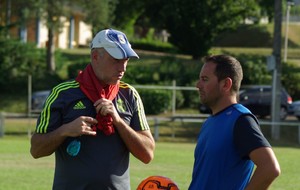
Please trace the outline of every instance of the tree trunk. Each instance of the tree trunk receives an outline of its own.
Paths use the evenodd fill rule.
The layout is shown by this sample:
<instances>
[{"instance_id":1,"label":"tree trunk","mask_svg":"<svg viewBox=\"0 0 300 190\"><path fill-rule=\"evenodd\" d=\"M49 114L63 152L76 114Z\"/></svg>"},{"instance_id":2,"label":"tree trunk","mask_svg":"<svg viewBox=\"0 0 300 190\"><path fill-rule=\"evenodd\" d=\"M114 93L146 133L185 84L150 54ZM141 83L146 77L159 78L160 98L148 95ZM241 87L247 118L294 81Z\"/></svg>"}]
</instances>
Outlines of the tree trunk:
<instances>
[{"instance_id":1,"label":"tree trunk","mask_svg":"<svg viewBox=\"0 0 300 190\"><path fill-rule=\"evenodd\" d=\"M55 42L54 33L53 35L54 31L50 28L48 30L48 35L47 52L47 66L48 72L53 73L55 72L55 47L54 40Z\"/></svg>"},{"instance_id":2,"label":"tree trunk","mask_svg":"<svg viewBox=\"0 0 300 190\"><path fill-rule=\"evenodd\" d=\"M10 38L10 33L9 29L11 22L11 0L8 0L6 3L6 28L5 30L6 34L6 38Z\"/></svg>"}]
</instances>

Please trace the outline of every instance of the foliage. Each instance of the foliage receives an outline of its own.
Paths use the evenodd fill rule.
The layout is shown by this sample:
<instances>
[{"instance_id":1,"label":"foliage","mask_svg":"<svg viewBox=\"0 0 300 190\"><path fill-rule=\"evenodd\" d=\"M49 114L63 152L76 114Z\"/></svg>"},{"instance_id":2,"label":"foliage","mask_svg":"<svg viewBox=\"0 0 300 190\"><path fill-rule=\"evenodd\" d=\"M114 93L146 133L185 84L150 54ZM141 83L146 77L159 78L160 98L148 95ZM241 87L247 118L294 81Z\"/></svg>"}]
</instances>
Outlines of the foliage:
<instances>
[{"instance_id":1,"label":"foliage","mask_svg":"<svg viewBox=\"0 0 300 190\"><path fill-rule=\"evenodd\" d=\"M11 39L0 38L0 43L1 47L0 52L0 87L1 91L14 91L17 89L22 90L25 85L26 87L27 77L30 73L31 75L35 74L44 73L43 71L45 68L43 64L44 62L44 52L40 49L35 48L34 45L27 43L21 43L20 41Z\"/></svg>"},{"instance_id":2,"label":"foliage","mask_svg":"<svg viewBox=\"0 0 300 190\"><path fill-rule=\"evenodd\" d=\"M68 66L68 78L73 79L71 78L76 78L77 74L78 76L79 71L83 70L87 65L88 61L84 59L82 60L80 60L75 63L72 64Z\"/></svg>"},{"instance_id":3,"label":"foliage","mask_svg":"<svg viewBox=\"0 0 300 190\"><path fill-rule=\"evenodd\" d=\"M271 22L272 22L274 18L274 0L258 0L258 2L261 8L261 15L263 16L267 16L270 23Z\"/></svg>"},{"instance_id":4,"label":"foliage","mask_svg":"<svg viewBox=\"0 0 300 190\"><path fill-rule=\"evenodd\" d=\"M174 57L167 56L162 58L159 67L156 72L158 72L160 82L161 81L165 81L165 83L169 84L173 81L176 81L176 86L195 86L197 78L198 75L202 65L197 62L187 62ZM195 93L191 93L188 91L181 91L182 98L182 100L179 99L181 96L177 97L176 101L180 101L182 103L181 107L187 107L196 108L198 104L198 95Z\"/></svg>"},{"instance_id":5,"label":"foliage","mask_svg":"<svg viewBox=\"0 0 300 190\"><path fill-rule=\"evenodd\" d=\"M148 115L154 115L159 114L165 111L170 108L171 104L171 97L170 92L163 90L148 90L143 89L139 90L139 93L143 102L145 110L145 113Z\"/></svg>"},{"instance_id":6,"label":"foliage","mask_svg":"<svg viewBox=\"0 0 300 190\"><path fill-rule=\"evenodd\" d=\"M46 71L40 73L39 74L35 73L32 77L33 84L32 89L33 91L44 90L48 90L52 88L63 81L60 76L59 76L55 73L50 73Z\"/></svg>"},{"instance_id":7,"label":"foliage","mask_svg":"<svg viewBox=\"0 0 300 190\"><path fill-rule=\"evenodd\" d=\"M164 1L157 0L147 1L138 1L131 0L127 1L121 1L116 5L114 25L119 27L132 35L132 31L134 28L135 37L144 39L151 30L152 27L159 31L166 28L170 35L169 41L182 53L191 55L196 59L206 55L216 38L222 32L230 29L234 29L247 18L251 18L258 23L260 18L267 15L272 18L272 11L274 8L273 2L269 0L263 1L252 0L248 1L240 0L236 1L232 0L228 1L214 0L190 0L182 1L178 0ZM146 48L154 48L154 46Z\"/></svg>"},{"instance_id":8,"label":"foliage","mask_svg":"<svg viewBox=\"0 0 300 190\"><path fill-rule=\"evenodd\" d=\"M243 16L248 15L255 9L256 5L255 0L247 1L240 0L238 1L230 0L226 1L218 0L190 0L182 1L180 0L164 1L155 0L148 4L147 15L150 15L153 24L157 28L166 28L171 33L170 42L180 49L182 53L186 53L192 55L194 59L201 57L207 53L217 35L221 32L229 28L234 28L243 20ZM158 10L157 7L161 7Z\"/></svg>"},{"instance_id":9,"label":"foliage","mask_svg":"<svg viewBox=\"0 0 300 190\"><path fill-rule=\"evenodd\" d=\"M141 49L145 50L154 51L170 53L178 53L178 52L177 48L172 45L172 44L151 39L152 40L142 39L135 39L131 41L131 43L132 47L136 49Z\"/></svg>"},{"instance_id":10,"label":"foliage","mask_svg":"<svg viewBox=\"0 0 300 190\"><path fill-rule=\"evenodd\" d=\"M262 55L258 55L250 53L246 54L240 53L242 54L236 54L226 51L221 52L224 54L229 54L235 56L241 63L243 67L244 77L242 83L243 85L260 84L272 84L272 71L267 71L266 56ZM289 63L282 63L282 69L281 84L287 89L288 93L292 96L294 100L300 100L300 84L297 82L300 81L300 69L298 65L296 65Z\"/></svg>"},{"instance_id":11,"label":"foliage","mask_svg":"<svg viewBox=\"0 0 300 190\"><path fill-rule=\"evenodd\" d=\"M153 65L147 65L143 64L141 65L132 65L127 67L126 73L123 79L125 81L128 83L135 84L157 84L158 81L156 75L157 72L155 71L157 67L156 67Z\"/></svg>"},{"instance_id":12,"label":"foliage","mask_svg":"<svg viewBox=\"0 0 300 190\"><path fill-rule=\"evenodd\" d=\"M176 109L179 108L184 108L184 105L185 99L183 95L183 91L176 90L176 96L175 94L176 98L176 101L175 99L176 103Z\"/></svg>"},{"instance_id":13,"label":"foliage","mask_svg":"<svg viewBox=\"0 0 300 190\"><path fill-rule=\"evenodd\" d=\"M5 25L1 25L3 24L3 21L1 24L0 30L3 35L6 36L10 36L9 31L11 29L15 27L20 27L20 29L24 28L28 20L34 17L36 13L36 9L41 5L39 1L33 0L24 0L22 1L11 1L1 2L3 3L1 5L5 4L5 6L1 6L2 10L6 10L6 18L2 20L6 21ZM12 18L12 17L16 17L18 15L19 19ZM5 14L1 12L2 16ZM5 7L5 9L2 8Z\"/></svg>"},{"instance_id":14,"label":"foliage","mask_svg":"<svg viewBox=\"0 0 300 190\"><path fill-rule=\"evenodd\" d=\"M115 10L113 14L115 15L115 19L113 21L113 25L116 26L121 29L127 34L132 37L134 33L135 33L134 28L138 18L142 15L143 15L144 10L147 3L146 1L126 0L121 0L117 2Z\"/></svg>"},{"instance_id":15,"label":"foliage","mask_svg":"<svg viewBox=\"0 0 300 190\"><path fill-rule=\"evenodd\" d=\"M234 56L239 60L243 68L243 72L244 74L242 83L243 85L256 84L270 84L272 79L271 73L267 71L266 57L264 56L259 56L243 54L239 54L241 55L232 55Z\"/></svg>"},{"instance_id":16,"label":"foliage","mask_svg":"<svg viewBox=\"0 0 300 190\"><path fill-rule=\"evenodd\" d=\"M115 0L100 0L102 1L96 0L78 0L79 2L78 6L82 6L82 10L85 14L84 15L84 21L92 26L92 32L94 36L99 30L101 30L107 28L111 28L112 26L112 22L115 18L114 12L116 4L119 1Z\"/></svg>"},{"instance_id":17,"label":"foliage","mask_svg":"<svg viewBox=\"0 0 300 190\"><path fill-rule=\"evenodd\" d=\"M158 67L156 71L157 71L159 76L158 79L160 81L171 81L176 80L178 86L179 85L183 85L181 81L188 77L186 77L181 74L186 72L185 71L186 68L182 62L178 59L177 59L173 56L166 56L161 59L161 62Z\"/></svg>"},{"instance_id":18,"label":"foliage","mask_svg":"<svg viewBox=\"0 0 300 190\"><path fill-rule=\"evenodd\" d=\"M219 47L272 47L273 43L273 39L270 32L269 32L265 26L259 25L241 25L234 29L230 29L223 32L218 35L214 42L214 46ZM238 38L235 36L247 36L243 38ZM254 40L248 40L250 39L256 39Z\"/></svg>"},{"instance_id":19,"label":"foliage","mask_svg":"<svg viewBox=\"0 0 300 190\"><path fill-rule=\"evenodd\" d=\"M299 84L300 78L300 70L299 66L293 65L289 63L283 63L282 66L282 85L286 88L293 98L293 100L300 100L300 82Z\"/></svg>"},{"instance_id":20,"label":"foliage","mask_svg":"<svg viewBox=\"0 0 300 190\"><path fill-rule=\"evenodd\" d=\"M128 66L124 79L125 81L129 81L130 83L141 84L160 84L164 85L165 84L169 85L172 84L172 81L175 80L178 86L183 85L183 86L191 84L194 82L194 76L197 76L200 69L200 64L194 62L190 62L184 59L178 59L175 55L171 56L166 55L161 57L159 64L140 64L132 65Z\"/></svg>"}]
</instances>

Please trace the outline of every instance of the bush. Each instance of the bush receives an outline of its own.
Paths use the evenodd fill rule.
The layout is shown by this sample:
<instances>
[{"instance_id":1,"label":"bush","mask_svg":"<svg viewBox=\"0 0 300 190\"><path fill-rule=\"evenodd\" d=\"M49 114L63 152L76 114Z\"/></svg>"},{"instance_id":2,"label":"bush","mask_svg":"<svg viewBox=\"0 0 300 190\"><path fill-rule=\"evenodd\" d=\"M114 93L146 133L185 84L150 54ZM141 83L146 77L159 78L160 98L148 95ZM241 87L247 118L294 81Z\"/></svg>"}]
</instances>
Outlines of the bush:
<instances>
[{"instance_id":1,"label":"bush","mask_svg":"<svg viewBox=\"0 0 300 190\"><path fill-rule=\"evenodd\" d=\"M214 43L214 46L221 47L272 47L273 43L273 39L271 35L267 29L264 25L240 25L237 29L233 30L230 30L220 34Z\"/></svg>"},{"instance_id":2,"label":"bush","mask_svg":"<svg viewBox=\"0 0 300 190\"><path fill-rule=\"evenodd\" d=\"M84 70L87 65L87 61L85 60L80 60L82 61L78 61L77 63L72 64L68 66L68 77L71 79L76 78L80 70Z\"/></svg>"},{"instance_id":3,"label":"bush","mask_svg":"<svg viewBox=\"0 0 300 190\"><path fill-rule=\"evenodd\" d=\"M135 84L152 84L158 81L155 76L157 71L157 67L149 65L141 64L143 65L133 66L127 67L127 70L123 79L126 83Z\"/></svg>"},{"instance_id":4,"label":"bush","mask_svg":"<svg viewBox=\"0 0 300 190\"><path fill-rule=\"evenodd\" d=\"M299 84L300 78L300 70L299 66L292 65L292 64L291 64L286 63L282 64L282 84L287 90L292 97L293 99L293 101L298 100L300 100L300 82Z\"/></svg>"},{"instance_id":5,"label":"bush","mask_svg":"<svg viewBox=\"0 0 300 190\"><path fill-rule=\"evenodd\" d=\"M142 89L138 91L144 104L145 113L148 115L154 115L162 113L168 110L171 106L171 93L165 90L148 90Z\"/></svg>"},{"instance_id":6,"label":"bush","mask_svg":"<svg viewBox=\"0 0 300 190\"><path fill-rule=\"evenodd\" d=\"M177 53L178 51L178 49L171 44L169 43L159 41L137 40L132 40L131 43L133 48L135 49L139 49L151 51L155 51L169 53Z\"/></svg>"},{"instance_id":7,"label":"bush","mask_svg":"<svg viewBox=\"0 0 300 190\"><path fill-rule=\"evenodd\" d=\"M264 84L271 84L272 80L272 73L268 71L267 70L267 58L266 56L247 54L236 54L236 55L226 51L224 51L221 53L230 55L235 57L241 64L243 68L243 78L242 85L248 85L257 84L255 85Z\"/></svg>"},{"instance_id":8,"label":"bush","mask_svg":"<svg viewBox=\"0 0 300 190\"><path fill-rule=\"evenodd\" d=\"M30 74L36 74L43 73L45 70L44 52L40 49L37 49L33 44L25 43L20 42L19 40L7 39L3 37L0 37L0 71L0 91L4 92L11 92L18 91L19 93L26 92L27 88L23 88L27 86L27 76Z\"/></svg>"},{"instance_id":9,"label":"bush","mask_svg":"<svg viewBox=\"0 0 300 190\"><path fill-rule=\"evenodd\" d=\"M43 90L47 90L51 89L55 86L63 81L56 73L49 73L45 71L45 72L40 73L36 73L32 75L33 86L33 91Z\"/></svg>"}]
</instances>

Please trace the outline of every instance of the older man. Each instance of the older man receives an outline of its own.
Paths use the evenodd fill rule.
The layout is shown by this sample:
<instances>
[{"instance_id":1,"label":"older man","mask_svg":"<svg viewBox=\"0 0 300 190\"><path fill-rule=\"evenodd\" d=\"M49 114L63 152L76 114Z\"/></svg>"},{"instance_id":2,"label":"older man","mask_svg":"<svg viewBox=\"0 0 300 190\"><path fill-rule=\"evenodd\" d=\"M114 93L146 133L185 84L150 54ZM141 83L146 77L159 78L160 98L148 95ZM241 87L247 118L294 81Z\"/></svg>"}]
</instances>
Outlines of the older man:
<instances>
[{"instance_id":1,"label":"older man","mask_svg":"<svg viewBox=\"0 0 300 190\"><path fill-rule=\"evenodd\" d=\"M85 189L94 190L119 189L126 190L130 190L129 169L129 155L130 153L143 162L148 163L153 159L155 144L146 119L142 102L137 91L130 85L120 81L124 75L129 58L139 58L129 43L125 34L119 31L111 29L99 31L92 41L91 46L91 63L80 73L75 80L71 80L60 84L53 88L46 101L37 123L36 130L31 139L31 154L35 158L51 155L54 151L56 160L55 171L53 186L53 190L81 190Z\"/></svg>"}]
</instances>

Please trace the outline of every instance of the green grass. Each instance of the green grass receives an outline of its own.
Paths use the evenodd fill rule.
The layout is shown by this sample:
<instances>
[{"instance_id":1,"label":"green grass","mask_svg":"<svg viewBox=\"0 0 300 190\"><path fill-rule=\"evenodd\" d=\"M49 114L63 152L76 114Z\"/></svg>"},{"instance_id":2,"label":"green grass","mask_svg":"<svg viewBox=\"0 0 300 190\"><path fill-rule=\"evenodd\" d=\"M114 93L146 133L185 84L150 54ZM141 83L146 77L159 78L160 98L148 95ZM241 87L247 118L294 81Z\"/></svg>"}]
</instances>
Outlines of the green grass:
<instances>
[{"instance_id":1,"label":"green grass","mask_svg":"<svg viewBox=\"0 0 300 190\"><path fill-rule=\"evenodd\" d=\"M0 189L13 190L34 190L34 189L38 190L51 189L51 182L53 178L53 173L54 161L53 157L43 158L44 159L35 160L30 156L29 151L29 147L30 147L28 138L16 138L6 137L0 140L1 145L0 148L0 171Z\"/></svg>"},{"instance_id":2,"label":"green grass","mask_svg":"<svg viewBox=\"0 0 300 190\"><path fill-rule=\"evenodd\" d=\"M27 96L25 95L21 96L18 94L14 94L12 93L8 95L1 92L0 97L0 112L3 111L7 112L20 113L25 113L27 108Z\"/></svg>"},{"instance_id":3,"label":"green grass","mask_svg":"<svg viewBox=\"0 0 300 190\"><path fill-rule=\"evenodd\" d=\"M282 173L280 177L274 182L273 186L274 187L270 189L278 190L276 189L296 190L300 189L300 181L299 168L300 166L298 161L297 161L300 154L299 148L279 147L275 147L274 150L276 155L277 155L279 162L281 166Z\"/></svg>"},{"instance_id":4,"label":"green grass","mask_svg":"<svg viewBox=\"0 0 300 190\"><path fill-rule=\"evenodd\" d=\"M33 159L30 155L29 151L30 145L30 141L26 133L34 130L36 119L29 120L25 119L5 119L5 129L6 135L0 139L0 189L11 190L38 190L51 189L53 179L54 165L54 155L38 159ZM135 158L131 156L131 185L134 190L142 180L152 175L161 175L166 176L174 180L180 188L184 190L188 188L191 178L193 163L193 153L199 129L201 124L197 123L161 122L159 130L160 136L156 144L155 157L151 163L146 165L142 163ZM293 126L284 126L282 129L282 139L279 141L270 141L273 146L281 166L282 172L281 176L276 180L270 189L273 190L286 190L300 189L300 176L299 174L300 162L298 162L300 156L299 145L297 140L298 128ZM263 131L267 138L270 138L270 127L266 126L262 126ZM149 122L153 133L154 131L153 122Z\"/></svg>"},{"instance_id":5,"label":"green grass","mask_svg":"<svg viewBox=\"0 0 300 190\"><path fill-rule=\"evenodd\" d=\"M135 158L131 158L131 183L132 189L135 189L142 180L150 176L155 175L159 175L166 176L170 178L182 189L187 189L190 182L191 178L193 163L193 153L195 144L191 143L174 143L158 142L156 145L155 158L151 163L147 165L143 164Z\"/></svg>"},{"instance_id":6,"label":"green grass","mask_svg":"<svg viewBox=\"0 0 300 190\"><path fill-rule=\"evenodd\" d=\"M6 136L0 140L0 172L0 189L11 190L38 190L51 189L54 169L54 155L38 159L33 159L30 155L29 150L30 146L29 139L25 137L20 137ZM135 158L131 156L131 183L132 189L135 189L142 180L152 175L161 175L166 176L174 180L180 188L184 190L187 189L190 182L193 163L193 154L195 143L183 143L161 142L157 142L154 160L148 165L143 164ZM300 176L299 174L300 162L298 162L300 155L299 147L285 147L275 146L274 151L277 156L281 166L282 172L281 176L275 181L270 189L273 190L295 190L300 189Z\"/></svg>"}]
</instances>

